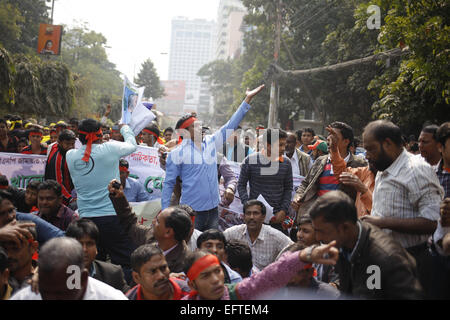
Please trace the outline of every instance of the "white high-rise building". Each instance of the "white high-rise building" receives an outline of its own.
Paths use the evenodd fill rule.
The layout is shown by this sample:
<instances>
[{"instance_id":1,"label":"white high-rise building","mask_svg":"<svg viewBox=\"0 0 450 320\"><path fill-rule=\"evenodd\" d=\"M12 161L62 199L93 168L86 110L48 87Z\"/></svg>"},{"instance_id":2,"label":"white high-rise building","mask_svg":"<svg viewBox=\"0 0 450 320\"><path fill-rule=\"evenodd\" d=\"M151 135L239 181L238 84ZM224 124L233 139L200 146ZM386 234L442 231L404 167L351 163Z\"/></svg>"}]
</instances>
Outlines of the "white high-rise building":
<instances>
[{"instance_id":1,"label":"white high-rise building","mask_svg":"<svg viewBox=\"0 0 450 320\"><path fill-rule=\"evenodd\" d=\"M177 17L172 20L171 42L169 68L169 80L183 80L186 82L185 111L192 111L203 112L208 111L211 104L211 97L207 87L197 75L198 71L206 64L212 61L214 57L215 22L201 19L189 19L185 17Z\"/></svg>"},{"instance_id":2,"label":"white high-rise building","mask_svg":"<svg viewBox=\"0 0 450 320\"><path fill-rule=\"evenodd\" d=\"M220 0L217 17L217 30L215 52L215 59L220 60L224 60L237 57L241 54L242 48L242 41L243 33L241 28L244 16L246 15L246 9L240 0Z\"/></svg>"}]
</instances>

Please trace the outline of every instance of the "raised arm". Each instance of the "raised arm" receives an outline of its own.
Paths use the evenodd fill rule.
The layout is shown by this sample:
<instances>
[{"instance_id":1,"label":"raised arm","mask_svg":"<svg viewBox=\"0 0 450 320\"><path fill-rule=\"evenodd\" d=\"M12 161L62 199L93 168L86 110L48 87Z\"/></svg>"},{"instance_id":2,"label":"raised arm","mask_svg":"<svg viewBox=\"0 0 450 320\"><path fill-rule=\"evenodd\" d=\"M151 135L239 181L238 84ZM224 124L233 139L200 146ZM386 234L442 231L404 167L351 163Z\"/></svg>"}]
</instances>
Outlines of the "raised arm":
<instances>
[{"instance_id":1,"label":"raised arm","mask_svg":"<svg viewBox=\"0 0 450 320\"><path fill-rule=\"evenodd\" d=\"M294 252L289 252L285 254L278 260L269 265L258 273L254 274L249 278L246 278L236 285L236 291L237 297L241 300L250 300L260 298L263 294L273 290L279 289L287 285L292 278L309 263L328 264L334 265L337 261L339 253L335 246L337 242L334 241L328 244L314 247L310 247L300 251ZM328 252L329 259L322 258Z\"/></svg>"},{"instance_id":2,"label":"raised arm","mask_svg":"<svg viewBox=\"0 0 450 320\"><path fill-rule=\"evenodd\" d=\"M251 107L250 104L254 96L256 96L266 85L262 85L252 90L247 90L245 99L240 106L227 123L218 130L214 135L215 144L217 149L220 150L221 147L229 137L232 133L238 126L245 116Z\"/></svg>"}]
</instances>

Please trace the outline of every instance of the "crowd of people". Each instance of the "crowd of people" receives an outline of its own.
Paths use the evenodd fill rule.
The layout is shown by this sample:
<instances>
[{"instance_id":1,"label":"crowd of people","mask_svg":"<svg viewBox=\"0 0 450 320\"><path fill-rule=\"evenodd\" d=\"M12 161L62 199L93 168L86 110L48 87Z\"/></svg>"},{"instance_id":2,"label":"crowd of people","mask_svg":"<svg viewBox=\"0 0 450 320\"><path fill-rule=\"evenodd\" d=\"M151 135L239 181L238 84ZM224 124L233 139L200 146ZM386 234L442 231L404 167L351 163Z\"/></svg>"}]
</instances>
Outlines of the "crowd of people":
<instances>
[{"instance_id":1,"label":"crowd of people","mask_svg":"<svg viewBox=\"0 0 450 320\"><path fill-rule=\"evenodd\" d=\"M309 127L291 133L278 128L241 128L240 124L251 109L251 100L264 89L264 85L247 92L243 102L226 124L212 133L195 114L186 114L172 127L161 129L156 121L149 124L138 135L126 124L105 125L108 114L100 121L92 119L61 121L45 126L32 119L9 115L0 121L0 152L45 155L47 160L43 179L31 180L24 189L14 187L0 169L0 297L5 300L78 299L93 300L195 300L310 299L450 299L450 122L425 126L417 139L403 136L401 128L389 121L379 120L368 123L359 141L348 124L336 121L326 125L324 136ZM141 224L130 203L153 200L136 179L130 178L130 166L124 157L134 152L139 145L158 149L161 168L165 171L160 210L150 225ZM226 208L236 200L242 203L242 224L219 230L220 208ZM238 178L229 165L231 161L241 164ZM294 177L301 177L301 184L294 187Z\"/></svg>"}]
</instances>

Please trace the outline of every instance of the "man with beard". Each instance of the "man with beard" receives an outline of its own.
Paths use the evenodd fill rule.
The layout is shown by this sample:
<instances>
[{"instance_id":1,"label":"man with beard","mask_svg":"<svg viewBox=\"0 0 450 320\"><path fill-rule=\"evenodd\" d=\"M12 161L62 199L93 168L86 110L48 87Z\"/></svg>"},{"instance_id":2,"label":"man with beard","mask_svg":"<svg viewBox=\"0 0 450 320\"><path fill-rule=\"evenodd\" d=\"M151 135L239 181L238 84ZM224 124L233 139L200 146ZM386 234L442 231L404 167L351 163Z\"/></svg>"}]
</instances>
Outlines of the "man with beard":
<instances>
[{"instance_id":1,"label":"man with beard","mask_svg":"<svg viewBox=\"0 0 450 320\"><path fill-rule=\"evenodd\" d=\"M427 245L428 238L435 230L440 217L439 210L439 205L443 197L443 190L434 170L423 158L414 156L406 151L403 147L400 128L391 122L382 120L378 120L368 124L363 132L364 147L367 151L366 157L370 164L378 171L375 182L371 215L362 217L362 220L377 226L387 232L414 256L417 262L420 280L426 292L429 287L430 272L429 268L430 258Z\"/></svg>"},{"instance_id":2,"label":"man with beard","mask_svg":"<svg viewBox=\"0 0 450 320\"><path fill-rule=\"evenodd\" d=\"M347 167L345 161L340 155L338 148L338 136L335 130L330 126L325 129L329 132L328 140L330 147L330 156L333 167L335 177L344 185L350 186L357 191L357 195L355 205L357 209L358 217L369 215L372 209L372 195L375 185L375 176L377 171L372 164L366 167L353 168Z\"/></svg>"},{"instance_id":3,"label":"man with beard","mask_svg":"<svg viewBox=\"0 0 450 320\"><path fill-rule=\"evenodd\" d=\"M64 205L68 206L72 200L72 191L74 188L67 165L66 156L67 151L74 149L76 137L74 132L70 130L63 130L58 137L58 142L52 145L46 164L45 171L44 180L55 180L61 185L63 197L62 201Z\"/></svg>"},{"instance_id":4,"label":"man with beard","mask_svg":"<svg viewBox=\"0 0 450 320\"><path fill-rule=\"evenodd\" d=\"M132 276L137 285L126 294L129 300L179 300L188 294L189 288L179 279L169 277L170 271L163 252L157 245L145 244L136 249L131 256Z\"/></svg>"}]
</instances>

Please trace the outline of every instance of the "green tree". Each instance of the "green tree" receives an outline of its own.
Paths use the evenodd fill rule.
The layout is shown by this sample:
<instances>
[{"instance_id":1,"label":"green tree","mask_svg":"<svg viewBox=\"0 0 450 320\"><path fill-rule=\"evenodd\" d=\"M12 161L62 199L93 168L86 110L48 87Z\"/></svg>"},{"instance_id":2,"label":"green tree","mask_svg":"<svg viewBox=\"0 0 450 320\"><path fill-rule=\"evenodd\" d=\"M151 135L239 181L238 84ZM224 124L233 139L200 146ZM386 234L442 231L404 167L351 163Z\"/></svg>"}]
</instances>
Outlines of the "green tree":
<instances>
[{"instance_id":1,"label":"green tree","mask_svg":"<svg viewBox=\"0 0 450 320\"><path fill-rule=\"evenodd\" d=\"M6 49L12 53L27 53L29 54L36 53L40 23L49 23L49 16L48 7L45 0L0 0L0 30L5 30L5 34L2 33L1 40ZM1 16L2 8L5 4L8 8L8 16ZM12 28L14 32L10 32Z\"/></svg>"},{"instance_id":2,"label":"green tree","mask_svg":"<svg viewBox=\"0 0 450 320\"><path fill-rule=\"evenodd\" d=\"M142 65L139 73L136 79L134 79L134 83L140 87L145 87L144 94L145 98L151 98L155 100L164 96L164 89L161 84L160 80L153 63L150 59L147 59Z\"/></svg>"},{"instance_id":3,"label":"green tree","mask_svg":"<svg viewBox=\"0 0 450 320\"><path fill-rule=\"evenodd\" d=\"M378 99L373 105L374 115L378 118L387 118L398 124L406 134L419 133L425 121L440 123L448 118L450 110L450 61L448 44L450 43L450 27L449 2L444 0L428 1L413 1L399 0L393 1L379 0L374 2L379 6L384 14L384 23L381 27L377 52L399 47L408 52L399 59L383 63L384 73L374 78L369 87L374 92L378 94Z\"/></svg>"},{"instance_id":4,"label":"green tree","mask_svg":"<svg viewBox=\"0 0 450 320\"><path fill-rule=\"evenodd\" d=\"M75 101L76 107L71 115L81 118L96 115L103 114L106 104L112 104L112 109L111 118L117 121L120 117L120 104L115 103L121 96L123 88L123 82L120 77L120 72L116 70L115 65L109 61L106 52L105 47L107 40L102 34L88 29L87 24L83 24L72 28L65 27L66 32L63 36L62 47L62 60L70 69L75 75L74 83L75 89Z\"/></svg>"},{"instance_id":5,"label":"green tree","mask_svg":"<svg viewBox=\"0 0 450 320\"><path fill-rule=\"evenodd\" d=\"M1 109L5 110L14 100L15 93L13 84L14 80L15 69L14 64L10 55L8 51L0 46L0 103Z\"/></svg>"}]
</instances>

